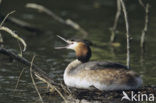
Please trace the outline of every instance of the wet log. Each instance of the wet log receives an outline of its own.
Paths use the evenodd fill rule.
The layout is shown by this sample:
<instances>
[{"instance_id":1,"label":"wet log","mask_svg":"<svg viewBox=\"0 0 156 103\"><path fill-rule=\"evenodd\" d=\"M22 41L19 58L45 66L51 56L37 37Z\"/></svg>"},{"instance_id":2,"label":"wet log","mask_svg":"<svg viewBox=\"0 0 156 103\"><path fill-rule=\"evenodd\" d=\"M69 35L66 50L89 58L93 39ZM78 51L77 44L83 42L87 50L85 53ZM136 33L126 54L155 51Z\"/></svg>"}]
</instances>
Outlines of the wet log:
<instances>
[{"instance_id":1,"label":"wet log","mask_svg":"<svg viewBox=\"0 0 156 103\"><path fill-rule=\"evenodd\" d=\"M31 62L26 59L27 58L22 57L17 54L16 54L8 49L2 48L0 46L0 53L10 57L13 59L14 59L19 62L25 65L30 67L31 66ZM59 87L59 84L55 83L47 74L34 64L32 66L33 70L32 68L34 74L40 76L42 78L43 78L51 84Z\"/></svg>"}]
</instances>

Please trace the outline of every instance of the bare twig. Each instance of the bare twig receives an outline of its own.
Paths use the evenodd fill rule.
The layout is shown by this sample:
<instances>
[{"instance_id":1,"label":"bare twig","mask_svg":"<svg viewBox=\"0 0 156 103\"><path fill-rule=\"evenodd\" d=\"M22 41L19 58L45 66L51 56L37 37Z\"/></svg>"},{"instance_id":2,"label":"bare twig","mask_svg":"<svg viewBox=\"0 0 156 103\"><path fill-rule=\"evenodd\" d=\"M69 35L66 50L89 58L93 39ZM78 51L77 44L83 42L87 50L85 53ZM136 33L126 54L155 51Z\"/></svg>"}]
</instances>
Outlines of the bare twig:
<instances>
[{"instance_id":1,"label":"bare twig","mask_svg":"<svg viewBox=\"0 0 156 103\"><path fill-rule=\"evenodd\" d=\"M16 25L24 28L30 31L36 31L41 32L41 30L40 30L31 24L28 23L24 21L13 17L9 17L9 15L14 13L16 11L14 10L12 11L5 16L1 15L3 14L0 15L2 19L3 18L4 18L0 25L1 27L7 19L9 21L12 23L16 24Z\"/></svg>"},{"instance_id":2,"label":"bare twig","mask_svg":"<svg viewBox=\"0 0 156 103\"><path fill-rule=\"evenodd\" d=\"M3 20L0 24L0 28L2 26L10 14L13 14L15 11L16 10L12 11L5 16ZM3 43L3 39L1 33L0 34L0 43ZM2 1L0 0L0 5Z\"/></svg>"},{"instance_id":3,"label":"bare twig","mask_svg":"<svg viewBox=\"0 0 156 103\"><path fill-rule=\"evenodd\" d=\"M38 27L27 22L20 19L15 18L13 17L9 17L8 20L12 23L16 24L16 25L25 29L29 31L35 32L33 31L38 32L44 32L38 28Z\"/></svg>"},{"instance_id":4,"label":"bare twig","mask_svg":"<svg viewBox=\"0 0 156 103\"><path fill-rule=\"evenodd\" d=\"M2 0L0 0L0 5L2 2Z\"/></svg>"},{"instance_id":5,"label":"bare twig","mask_svg":"<svg viewBox=\"0 0 156 103\"><path fill-rule=\"evenodd\" d=\"M145 39L145 35L147 31L148 27L149 19L148 15L149 17L149 6L151 5L147 4L146 3L145 10L145 22L144 27L142 31L140 44L141 48L144 48Z\"/></svg>"},{"instance_id":6,"label":"bare twig","mask_svg":"<svg viewBox=\"0 0 156 103\"><path fill-rule=\"evenodd\" d=\"M60 96L61 96L65 103L68 103L66 99L60 91L61 90L58 90L54 85L54 88Z\"/></svg>"},{"instance_id":7,"label":"bare twig","mask_svg":"<svg viewBox=\"0 0 156 103\"><path fill-rule=\"evenodd\" d=\"M83 28L81 28L79 24L75 22L70 19L65 20L57 15L53 12L47 8L41 5L33 3L27 3L26 6L28 8L30 8L38 10L41 12L43 12L50 16L57 21L63 24L67 25L80 32L84 35L84 39L88 34Z\"/></svg>"},{"instance_id":8,"label":"bare twig","mask_svg":"<svg viewBox=\"0 0 156 103\"><path fill-rule=\"evenodd\" d=\"M19 41L17 41L19 46L20 52L19 56L20 55L22 58L23 54L23 53L21 45Z\"/></svg>"},{"instance_id":9,"label":"bare twig","mask_svg":"<svg viewBox=\"0 0 156 103\"><path fill-rule=\"evenodd\" d=\"M7 27L1 26L0 29L0 31L4 31L8 33L13 37L20 41L23 45L24 47L23 51L25 51L27 46L27 45L24 40L15 33L10 29Z\"/></svg>"},{"instance_id":10,"label":"bare twig","mask_svg":"<svg viewBox=\"0 0 156 103\"><path fill-rule=\"evenodd\" d=\"M2 22L1 21L0 28L2 26L10 14L13 14L15 11L16 10L12 11L6 15Z\"/></svg>"},{"instance_id":11,"label":"bare twig","mask_svg":"<svg viewBox=\"0 0 156 103\"><path fill-rule=\"evenodd\" d=\"M47 8L41 5L34 3L28 3L27 2L26 7L29 8L35 9L41 12L43 12L52 17L56 20L61 23L65 23L65 22L62 18L58 16L50 10Z\"/></svg>"},{"instance_id":12,"label":"bare twig","mask_svg":"<svg viewBox=\"0 0 156 103\"><path fill-rule=\"evenodd\" d=\"M0 24L0 31L4 31L10 34L10 35L18 40L22 43L24 47L23 51L25 51L27 46L24 40L15 33L10 29L7 27L3 26L4 23L10 14L14 13L16 11L11 11L13 12L8 13ZM1 34L0 33L0 35L1 35ZM2 37L1 36L1 38L2 38Z\"/></svg>"},{"instance_id":13,"label":"bare twig","mask_svg":"<svg viewBox=\"0 0 156 103\"><path fill-rule=\"evenodd\" d=\"M127 66L129 69L130 65L130 40L129 27L128 18L126 8L124 3L123 0L120 0L122 8L124 15L125 22L126 30L127 44Z\"/></svg>"},{"instance_id":14,"label":"bare twig","mask_svg":"<svg viewBox=\"0 0 156 103\"><path fill-rule=\"evenodd\" d=\"M17 81L16 84L14 91L16 91L17 88L21 77L25 69L24 67L22 70L23 71L21 71Z\"/></svg>"},{"instance_id":15,"label":"bare twig","mask_svg":"<svg viewBox=\"0 0 156 103\"><path fill-rule=\"evenodd\" d=\"M40 30L40 28L38 28L38 27L27 22L17 18L13 17L8 17L6 20L11 23L12 23L17 26L25 29L32 32L36 31L34 32L39 32L39 33L44 31ZM4 18L6 17L2 15L4 14L0 14L0 18Z\"/></svg>"},{"instance_id":16,"label":"bare twig","mask_svg":"<svg viewBox=\"0 0 156 103\"><path fill-rule=\"evenodd\" d=\"M139 4L144 8L145 8L145 6L142 0L138 0Z\"/></svg>"},{"instance_id":17,"label":"bare twig","mask_svg":"<svg viewBox=\"0 0 156 103\"><path fill-rule=\"evenodd\" d=\"M44 79L46 78L43 78L40 76L41 75L36 73L35 76L40 80L47 84L51 89L55 89L60 96L61 98L62 96L62 98L65 102L66 103L67 103L67 101L65 97L63 95L58 88L59 87L55 87L57 86L51 84L51 83L46 80ZM60 85L61 87L61 84Z\"/></svg>"},{"instance_id":18,"label":"bare twig","mask_svg":"<svg viewBox=\"0 0 156 103\"><path fill-rule=\"evenodd\" d=\"M111 33L112 33L110 38L110 42L114 42L115 37L115 33L118 23L119 18L121 13L121 5L120 0L117 0L117 9L114 21L113 27L111 29Z\"/></svg>"},{"instance_id":19,"label":"bare twig","mask_svg":"<svg viewBox=\"0 0 156 103\"><path fill-rule=\"evenodd\" d=\"M36 91L37 92L41 102L44 103L42 98L40 94L38 88L37 90L37 86L33 77L32 72L32 65L35 57L34 55L31 62L30 71L30 75L34 86Z\"/></svg>"},{"instance_id":20,"label":"bare twig","mask_svg":"<svg viewBox=\"0 0 156 103\"><path fill-rule=\"evenodd\" d=\"M142 68L144 68L143 63L144 65L144 53L145 39L145 35L147 31L149 22L149 9L150 5L148 3L145 5L142 0L138 0L140 5L144 8L145 14L144 23L144 27L141 34L140 41L141 53L140 60Z\"/></svg>"},{"instance_id":21,"label":"bare twig","mask_svg":"<svg viewBox=\"0 0 156 103\"><path fill-rule=\"evenodd\" d=\"M0 44L3 43L3 38L0 32Z\"/></svg>"}]
</instances>

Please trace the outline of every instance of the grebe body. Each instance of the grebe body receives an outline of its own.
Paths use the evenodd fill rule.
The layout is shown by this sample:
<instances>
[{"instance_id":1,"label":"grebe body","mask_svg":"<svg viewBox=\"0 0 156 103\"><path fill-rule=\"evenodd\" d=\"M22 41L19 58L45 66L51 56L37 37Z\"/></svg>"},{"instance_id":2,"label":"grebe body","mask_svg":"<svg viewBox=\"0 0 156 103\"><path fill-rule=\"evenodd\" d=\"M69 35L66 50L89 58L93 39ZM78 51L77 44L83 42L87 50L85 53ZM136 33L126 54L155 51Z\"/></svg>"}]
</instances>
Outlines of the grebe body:
<instances>
[{"instance_id":1,"label":"grebe body","mask_svg":"<svg viewBox=\"0 0 156 103\"><path fill-rule=\"evenodd\" d=\"M93 87L94 87L100 90L120 90L135 89L141 86L142 82L142 79L134 72L130 70L126 70L128 69L124 66L116 63L104 62L98 62L94 61L83 63L82 64L79 60L75 60L69 64L65 70L64 75L64 81L67 86L72 87L88 89L93 89Z\"/></svg>"},{"instance_id":2,"label":"grebe body","mask_svg":"<svg viewBox=\"0 0 156 103\"><path fill-rule=\"evenodd\" d=\"M127 67L118 63L109 62L93 61L89 61L89 59L91 56L91 52L90 48L87 44L83 42L79 42L71 41L65 39L59 36L58 37L62 39L69 44L68 46L64 47L57 47L57 49L67 48L68 49L73 49L76 53L76 55L77 59L71 62L66 68L64 74L64 81L67 86L72 87L87 89L95 89L95 88L99 90L121 90L136 89L142 85L143 81L142 81L141 77L131 70L127 69Z\"/></svg>"}]
</instances>

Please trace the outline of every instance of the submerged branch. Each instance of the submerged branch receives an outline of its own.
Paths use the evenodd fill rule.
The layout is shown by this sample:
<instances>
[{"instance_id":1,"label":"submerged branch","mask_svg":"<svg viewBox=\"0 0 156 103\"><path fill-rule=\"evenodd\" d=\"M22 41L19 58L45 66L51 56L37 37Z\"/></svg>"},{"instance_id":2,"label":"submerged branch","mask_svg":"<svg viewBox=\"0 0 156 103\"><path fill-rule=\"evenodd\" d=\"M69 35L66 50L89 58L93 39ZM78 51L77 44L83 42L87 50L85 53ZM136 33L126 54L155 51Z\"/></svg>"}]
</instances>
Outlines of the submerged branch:
<instances>
[{"instance_id":1,"label":"submerged branch","mask_svg":"<svg viewBox=\"0 0 156 103\"><path fill-rule=\"evenodd\" d=\"M67 25L80 32L84 35L84 39L88 34L82 27L81 28L79 24L75 22L70 19L65 20L57 15L53 12L47 8L41 5L33 3L27 3L26 6L28 8L30 8L38 10L41 12L43 12L50 16L54 19L60 23Z\"/></svg>"},{"instance_id":2,"label":"submerged branch","mask_svg":"<svg viewBox=\"0 0 156 103\"><path fill-rule=\"evenodd\" d=\"M127 66L129 69L130 65L130 40L129 27L128 18L126 9L125 4L123 1L124 0L120 0L122 8L124 15L125 22L126 30L127 44Z\"/></svg>"}]
</instances>

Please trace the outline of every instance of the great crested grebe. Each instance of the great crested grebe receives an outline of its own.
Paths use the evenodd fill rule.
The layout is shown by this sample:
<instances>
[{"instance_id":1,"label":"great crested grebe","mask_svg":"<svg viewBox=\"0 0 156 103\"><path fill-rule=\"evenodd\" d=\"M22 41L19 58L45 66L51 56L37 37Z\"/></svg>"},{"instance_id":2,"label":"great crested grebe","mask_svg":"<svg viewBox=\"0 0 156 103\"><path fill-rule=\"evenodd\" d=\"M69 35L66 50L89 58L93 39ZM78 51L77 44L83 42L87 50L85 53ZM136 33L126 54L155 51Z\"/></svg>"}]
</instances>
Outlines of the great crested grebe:
<instances>
[{"instance_id":1,"label":"great crested grebe","mask_svg":"<svg viewBox=\"0 0 156 103\"><path fill-rule=\"evenodd\" d=\"M66 68L64 74L64 81L67 86L72 87L87 89L92 89L93 87L99 90L122 90L135 89L141 86L143 82L142 81L141 77L134 72L130 70L127 69L127 67L118 63L108 62L93 61L89 61L89 60L91 56L91 50L88 44L82 41L73 41L67 40L62 37L57 35L60 39L64 40L68 45L64 47L56 47L56 49L63 49L63 48L75 50L77 59L71 62Z\"/></svg>"}]
</instances>

